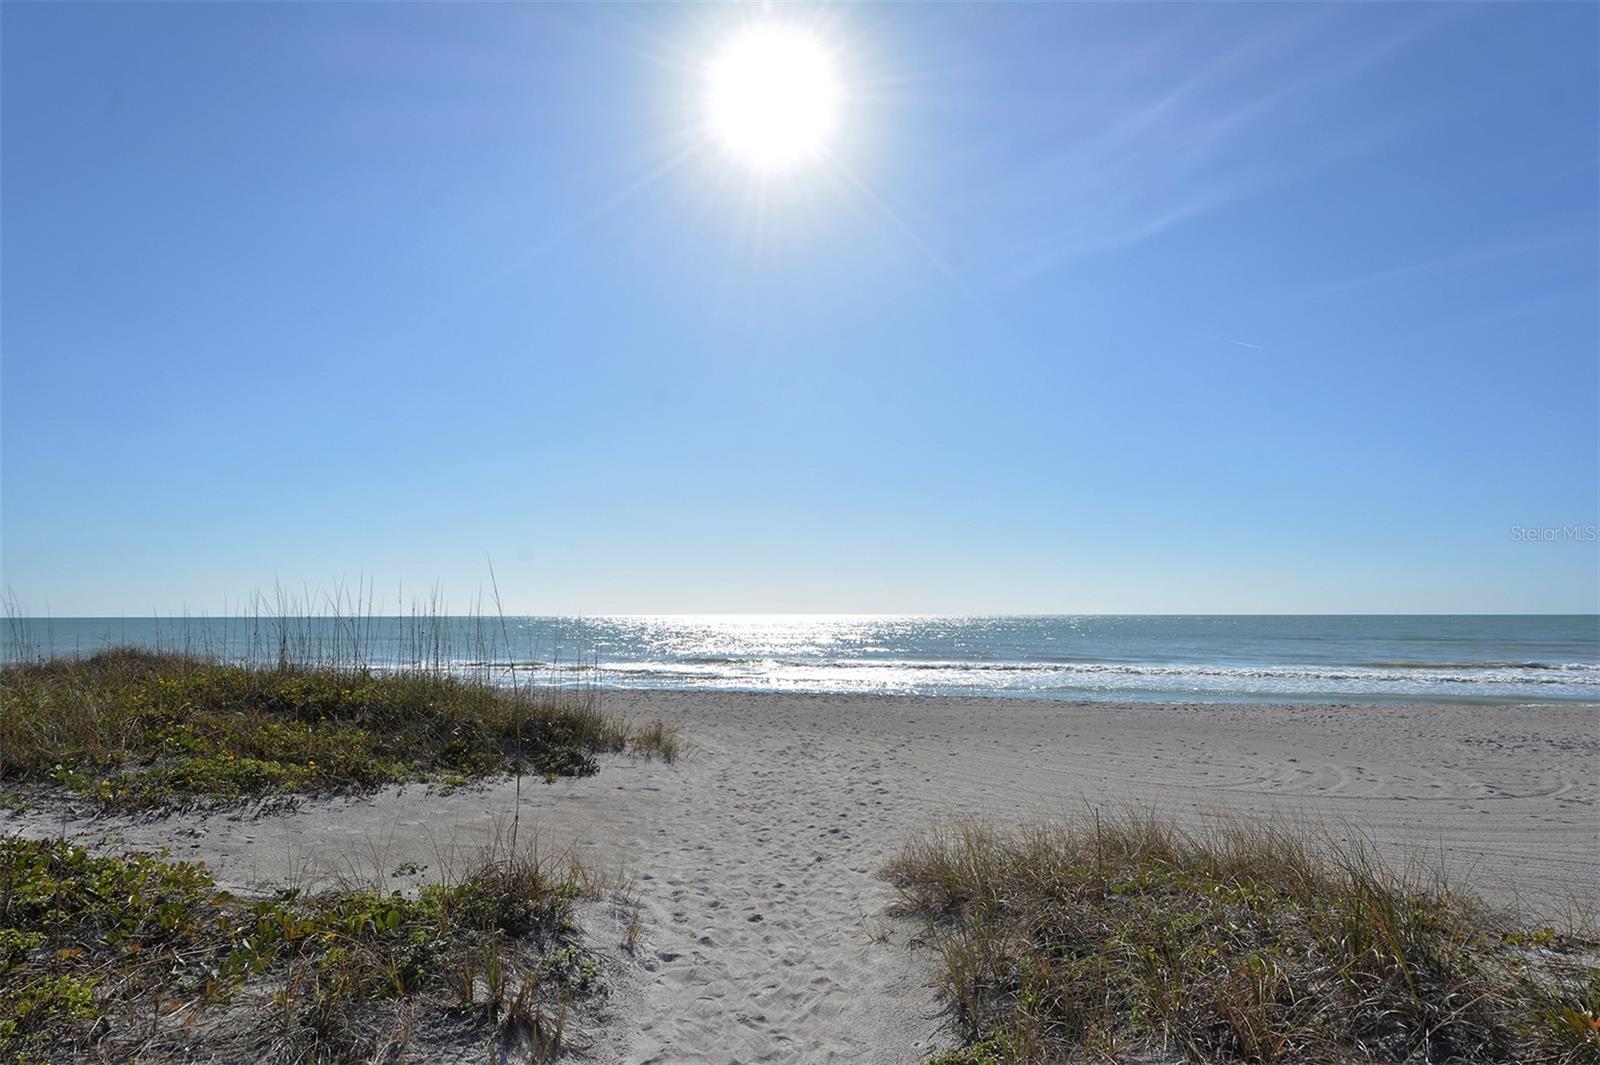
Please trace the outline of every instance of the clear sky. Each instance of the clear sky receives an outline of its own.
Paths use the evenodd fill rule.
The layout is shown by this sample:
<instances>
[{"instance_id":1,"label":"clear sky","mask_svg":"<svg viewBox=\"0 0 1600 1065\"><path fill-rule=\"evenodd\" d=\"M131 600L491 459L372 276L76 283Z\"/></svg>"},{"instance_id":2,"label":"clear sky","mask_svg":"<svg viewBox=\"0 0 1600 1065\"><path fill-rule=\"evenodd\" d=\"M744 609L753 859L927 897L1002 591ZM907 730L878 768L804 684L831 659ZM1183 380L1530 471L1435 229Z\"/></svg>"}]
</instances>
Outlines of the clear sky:
<instances>
[{"instance_id":1,"label":"clear sky","mask_svg":"<svg viewBox=\"0 0 1600 1065\"><path fill-rule=\"evenodd\" d=\"M1596 5L891 5L797 8L342 4L120 5L3 5L3 579L26 612L61 615L216 610L254 589L373 579L383 597L438 581L460 605L496 570L506 609L522 612L871 611L942 612L1588 612L1597 609L1597 543L1514 534L1599 520ZM763 18L801 25L826 49L841 88L834 133L821 156L777 174L757 175L705 137L705 71L730 33Z\"/></svg>"}]
</instances>

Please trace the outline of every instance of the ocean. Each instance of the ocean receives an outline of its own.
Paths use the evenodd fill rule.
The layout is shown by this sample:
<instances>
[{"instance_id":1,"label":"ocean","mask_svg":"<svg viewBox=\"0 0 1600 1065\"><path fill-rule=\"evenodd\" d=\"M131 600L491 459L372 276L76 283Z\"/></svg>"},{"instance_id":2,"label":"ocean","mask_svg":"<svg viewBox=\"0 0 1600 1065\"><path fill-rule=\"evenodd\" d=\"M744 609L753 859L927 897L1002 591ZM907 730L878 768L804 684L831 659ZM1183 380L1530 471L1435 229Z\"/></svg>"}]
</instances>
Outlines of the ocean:
<instances>
[{"instance_id":1,"label":"ocean","mask_svg":"<svg viewBox=\"0 0 1600 1065\"><path fill-rule=\"evenodd\" d=\"M1170 701L1600 702L1600 616L1133 616L1129 615L949 617L902 616L730 615L722 616L444 617L14 618L3 639L6 660L92 652L109 646L133 645L260 662L289 659L389 667L425 665L545 684L632 688Z\"/></svg>"}]
</instances>

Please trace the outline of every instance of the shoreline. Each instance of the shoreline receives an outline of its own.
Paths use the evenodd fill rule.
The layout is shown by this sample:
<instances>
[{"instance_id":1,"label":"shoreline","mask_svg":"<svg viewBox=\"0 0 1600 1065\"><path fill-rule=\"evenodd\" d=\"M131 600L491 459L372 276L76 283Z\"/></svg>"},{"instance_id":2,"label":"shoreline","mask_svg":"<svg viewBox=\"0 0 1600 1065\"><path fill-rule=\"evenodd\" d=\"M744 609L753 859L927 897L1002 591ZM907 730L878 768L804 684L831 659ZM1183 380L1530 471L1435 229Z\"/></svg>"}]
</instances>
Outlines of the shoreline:
<instances>
[{"instance_id":1,"label":"shoreline","mask_svg":"<svg viewBox=\"0 0 1600 1065\"><path fill-rule=\"evenodd\" d=\"M315 875L374 878L385 889L409 891L438 873L442 852L482 842L517 816L522 828L632 882L643 928L637 953L618 950L609 916L592 907L585 919L619 981L612 1015L619 1061L723 1060L913 1062L950 1040L932 986L930 960L907 948L919 929L888 914L896 893L877 874L913 836L954 820L975 819L1003 827L1051 816L1138 805L1193 826L1218 816L1282 818L1367 840L1390 864L1439 863L1495 904L1546 914L1600 895L1600 750L1592 709L1569 705L1379 707L1343 704L1162 704L938 697L604 691L606 709L632 718L660 718L679 727L687 749L674 764L607 755L596 777L523 782L520 808L511 779L449 792L406 784L370 794L306 798L281 811L250 809L141 818L0 813L0 829L136 848L170 847L175 859L205 859L223 885L248 890Z\"/></svg>"},{"instance_id":2,"label":"shoreline","mask_svg":"<svg viewBox=\"0 0 1600 1065\"><path fill-rule=\"evenodd\" d=\"M1178 699L1167 695L1119 692L1102 695L1028 694L998 691L834 691L823 689L786 689L747 687L661 687L618 685L600 682L589 685L536 685L542 690L591 690L603 697L694 696L768 698L828 698L877 700L954 700L976 703L1039 705L1082 708L1114 706L1129 710L1158 708L1253 707L1287 711L1296 708L1352 708L1398 710L1432 710L1453 708L1504 709L1555 707L1600 710L1600 699L1537 698L1492 696L1466 697L1456 695L1418 696L1414 694L1367 697L1326 693L1299 699L1280 694L1197 697L1192 693Z\"/></svg>"},{"instance_id":3,"label":"shoreline","mask_svg":"<svg viewBox=\"0 0 1600 1065\"><path fill-rule=\"evenodd\" d=\"M1147 703L1207 702L1410 705L1562 703L1600 704L1600 615L1083 615L995 616L761 615L583 616L383 614L348 606L328 613L101 619L19 619L10 634L10 656L86 653L110 645L135 645L269 667L283 659L328 667L443 671L494 681L510 669L544 687L596 686L604 690L783 695L815 694Z\"/></svg>"}]
</instances>

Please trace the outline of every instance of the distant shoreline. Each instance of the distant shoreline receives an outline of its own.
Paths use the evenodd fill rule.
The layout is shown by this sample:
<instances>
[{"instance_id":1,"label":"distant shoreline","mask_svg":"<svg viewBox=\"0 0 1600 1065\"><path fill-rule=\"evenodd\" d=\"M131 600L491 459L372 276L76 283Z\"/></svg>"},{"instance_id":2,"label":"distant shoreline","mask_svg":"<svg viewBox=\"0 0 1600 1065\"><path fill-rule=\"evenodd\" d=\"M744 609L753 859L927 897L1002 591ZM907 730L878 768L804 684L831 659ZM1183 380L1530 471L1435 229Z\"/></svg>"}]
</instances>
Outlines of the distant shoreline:
<instances>
[{"instance_id":1,"label":"distant shoreline","mask_svg":"<svg viewBox=\"0 0 1600 1065\"><path fill-rule=\"evenodd\" d=\"M266 665L284 661L340 667L443 669L492 681L510 678L542 684L649 690L882 694L1112 702L1240 702L1518 705L1540 703L1600 704L1600 616L1326 615L884 617L796 615L636 617L449 616L423 609L408 617L363 613L360 605L306 616L289 607L221 618L32 619L14 616L0 634L6 658L88 653L116 643Z\"/></svg>"}]
</instances>

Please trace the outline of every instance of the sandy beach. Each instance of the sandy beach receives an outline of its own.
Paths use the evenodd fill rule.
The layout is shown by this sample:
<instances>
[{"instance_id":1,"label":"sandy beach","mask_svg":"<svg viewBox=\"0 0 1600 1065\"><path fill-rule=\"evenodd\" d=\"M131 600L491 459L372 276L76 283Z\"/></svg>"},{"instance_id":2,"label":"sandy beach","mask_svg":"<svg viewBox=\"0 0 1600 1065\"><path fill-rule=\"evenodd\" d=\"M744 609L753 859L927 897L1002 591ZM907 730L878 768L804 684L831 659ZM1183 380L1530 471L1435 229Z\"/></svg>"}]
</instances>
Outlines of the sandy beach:
<instances>
[{"instance_id":1,"label":"sandy beach","mask_svg":"<svg viewBox=\"0 0 1600 1065\"><path fill-rule=\"evenodd\" d=\"M587 906L585 929L607 956L612 990L586 1058L630 1062L912 1062L951 1039L932 987L928 952L908 948L918 928L885 914L895 894L876 874L912 834L960 817L1001 823L1141 803L1182 821L1231 814L1278 816L1328 826L1336 837L1362 834L1395 864L1421 859L1443 866L1492 900L1537 913L1600 897L1600 744L1595 706L1116 705L984 699L616 692L605 696L606 707L632 717L660 717L681 727L689 751L674 764L609 756L597 777L523 784L521 832L534 824L550 846L571 846L593 866L631 880L642 918L638 950L621 949L623 912L611 902ZM518 804L512 782L447 793L411 785L366 796L307 800L288 811L102 820L37 811L0 815L0 829L171 849L175 857L205 860L225 885L252 890L294 879L353 872L405 890L433 875L451 854L506 829Z\"/></svg>"}]
</instances>

